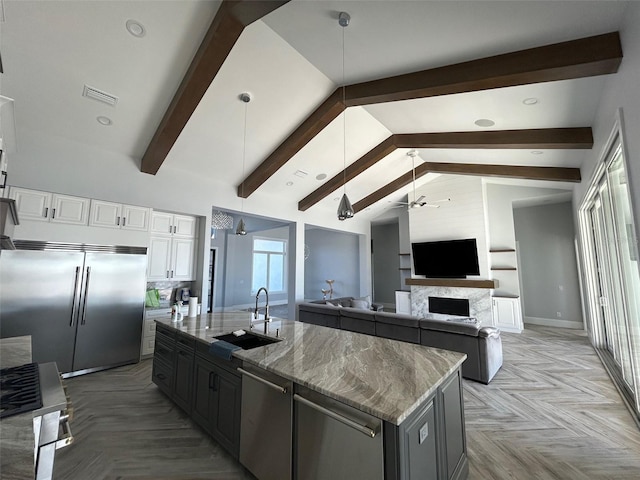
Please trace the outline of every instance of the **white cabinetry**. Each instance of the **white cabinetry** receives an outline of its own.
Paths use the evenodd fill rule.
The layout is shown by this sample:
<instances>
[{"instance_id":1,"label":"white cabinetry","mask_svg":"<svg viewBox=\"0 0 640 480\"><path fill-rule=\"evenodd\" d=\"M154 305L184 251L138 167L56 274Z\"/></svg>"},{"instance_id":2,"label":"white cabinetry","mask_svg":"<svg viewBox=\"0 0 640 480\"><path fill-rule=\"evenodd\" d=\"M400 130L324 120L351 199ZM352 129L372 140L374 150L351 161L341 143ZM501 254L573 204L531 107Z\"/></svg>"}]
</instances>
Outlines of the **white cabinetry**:
<instances>
[{"instance_id":1,"label":"white cabinetry","mask_svg":"<svg viewBox=\"0 0 640 480\"><path fill-rule=\"evenodd\" d=\"M150 230L152 234L170 234L174 236L186 237L191 238L195 237L196 221L196 217L154 211L152 214L151 226Z\"/></svg>"},{"instance_id":2,"label":"white cabinetry","mask_svg":"<svg viewBox=\"0 0 640 480\"><path fill-rule=\"evenodd\" d=\"M518 333L522 332L523 326L520 303L520 299L517 297L494 297L492 299L494 326L506 331Z\"/></svg>"},{"instance_id":3,"label":"white cabinetry","mask_svg":"<svg viewBox=\"0 0 640 480\"><path fill-rule=\"evenodd\" d=\"M410 292L406 291L395 291L396 309L396 313L406 314L411 315L411 305Z\"/></svg>"},{"instance_id":4,"label":"white cabinetry","mask_svg":"<svg viewBox=\"0 0 640 480\"><path fill-rule=\"evenodd\" d=\"M149 221L151 210L145 207L126 205L98 200L92 200L91 205L91 213L89 223L92 226L115 228L131 230L148 231L149 227Z\"/></svg>"},{"instance_id":5,"label":"white cabinetry","mask_svg":"<svg viewBox=\"0 0 640 480\"><path fill-rule=\"evenodd\" d=\"M82 225L87 225L88 219L90 200L85 198L13 187L11 190L11 198L16 199L16 206L20 220L27 220Z\"/></svg>"},{"instance_id":6,"label":"white cabinetry","mask_svg":"<svg viewBox=\"0 0 640 480\"><path fill-rule=\"evenodd\" d=\"M194 280L194 258L196 242L195 233L196 218L187 216L170 214L154 211L152 215L151 228L152 232L162 231L162 234L152 234L149 239L148 262L148 280L152 281L163 280Z\"/></svg>"}]
</instances>

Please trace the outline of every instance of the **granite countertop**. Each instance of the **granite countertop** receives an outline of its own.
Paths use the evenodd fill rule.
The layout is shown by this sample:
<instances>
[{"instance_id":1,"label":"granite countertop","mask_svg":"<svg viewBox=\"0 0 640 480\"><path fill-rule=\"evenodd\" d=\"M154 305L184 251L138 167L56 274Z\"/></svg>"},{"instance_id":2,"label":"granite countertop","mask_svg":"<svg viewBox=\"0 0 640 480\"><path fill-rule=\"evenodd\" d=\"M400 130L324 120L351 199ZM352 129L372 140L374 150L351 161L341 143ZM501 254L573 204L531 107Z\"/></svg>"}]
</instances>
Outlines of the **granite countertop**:
<instances>
[{"instance_id":1,"label":"granite countertop","mask_svg":"<svg viewBox=\"0 0 640 480\"><path fill-rule=\"evenodd\" d=\"M275 336L276 328L280 329L281 342L249 350L237 350L232 353L235 357L281 376L365 412L392 423L398 425L435 391L440 384L461 365L465 358L465 354L293 321L274 319L270 326L270 335ZM200 341L210 343L214 336L249 326L250 312L232 312L223 314L211 314L185 319L177 324L165 319L156 321L193 336ZM262 325L256 325L255 333L262 333Z\"/></svg>"},{"instance_id":2,"label":"granite countertop","mask_svg":"<svg viewBox=\"0 0 640 480\"><path fill-rule=\"evenodd\" d=\"M35 474L34 469L34 447L35 441L33 429L33 417L31 411L0 420L0 469L2 480L33 479ZM32 362L31 340L29 336L0 339L0 368L6 368L26 364Z\"/></svg>"}]
</instances>

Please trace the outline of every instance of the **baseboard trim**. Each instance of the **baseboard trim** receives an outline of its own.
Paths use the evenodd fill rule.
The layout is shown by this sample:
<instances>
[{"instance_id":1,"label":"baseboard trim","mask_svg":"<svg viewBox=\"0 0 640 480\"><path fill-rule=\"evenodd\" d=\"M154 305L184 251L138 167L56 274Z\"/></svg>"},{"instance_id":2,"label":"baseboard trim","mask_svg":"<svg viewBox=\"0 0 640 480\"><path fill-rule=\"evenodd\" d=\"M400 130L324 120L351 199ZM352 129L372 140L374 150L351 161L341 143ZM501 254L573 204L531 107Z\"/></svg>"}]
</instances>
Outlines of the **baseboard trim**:
<instances>
[{"instance_id":1,"label":"baseboard trim","mask_svg":"<svg viewBox=\"0 0 640 480\"><path fill-rule=\"evenodd\" d=\"M549 318L533 317L524 316L524 323L527 324L527 323L537 325L555 327L584 330L584 323L575 321L552 319Z\"/></svg>"}]
</instances>

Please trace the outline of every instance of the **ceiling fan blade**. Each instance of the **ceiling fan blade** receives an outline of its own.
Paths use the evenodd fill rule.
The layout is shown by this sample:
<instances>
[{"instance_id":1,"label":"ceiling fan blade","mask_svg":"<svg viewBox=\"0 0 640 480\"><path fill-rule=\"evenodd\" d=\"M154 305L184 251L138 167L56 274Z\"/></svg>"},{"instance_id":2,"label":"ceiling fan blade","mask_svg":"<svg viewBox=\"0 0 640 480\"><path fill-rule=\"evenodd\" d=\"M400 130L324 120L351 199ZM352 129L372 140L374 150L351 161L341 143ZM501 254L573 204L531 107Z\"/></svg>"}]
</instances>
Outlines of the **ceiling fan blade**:
<instances>
[{"instance_id":1,"label":"ceiling fan blade","mask_svg":"<svg viewBox=\"0 0 640 480\"><path fill-rule=\"evenodd\" d=\"M411 203L416 203L418 204L423 202L423 201L426 197L423 195L422 195L419 197Z\"/></svg>"},{"instance_id":2,"label":"ceiling fan blade","mask_svg":"<svg viewBox=\"0 0 640 480\"><path fill-rule=\"evenodd\" d=\"M437 205L429 203L423 203L419 205L421 206L425 206L431 208L440 208L440 205Z\"/></svg>"}]
</instances>

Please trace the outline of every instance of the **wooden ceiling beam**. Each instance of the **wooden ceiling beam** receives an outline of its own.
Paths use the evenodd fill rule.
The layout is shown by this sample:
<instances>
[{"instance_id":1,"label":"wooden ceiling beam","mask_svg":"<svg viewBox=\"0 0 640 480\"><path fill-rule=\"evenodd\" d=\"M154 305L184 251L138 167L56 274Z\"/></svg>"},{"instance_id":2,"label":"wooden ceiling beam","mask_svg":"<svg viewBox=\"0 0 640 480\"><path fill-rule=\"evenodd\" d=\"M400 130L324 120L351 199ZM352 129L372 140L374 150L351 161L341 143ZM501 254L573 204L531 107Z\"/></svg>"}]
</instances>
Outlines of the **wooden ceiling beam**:
<instances>
[{"instance_id":1,"label":"wooden ceiling beam","mask_svg":"<svg viewBox=\"0 0 640 480\"><path fill-rule=\"evenodd\" d=\"M189 119L222 66L228 55L246 26L261 18L291 0L258 1L254 0L223 0L208 30L160 123L141 161L141 172L155 175L163 163Z\"/></svg>"},{"instance_id":2,"label":"wooden ceiling beam","mask_svg":"<svg viewBox=\"0 0 640 480\"><path fill-rule=\"evenodd\" d=\"M345 173L347 182L377 163L398 148L430 148L453 149L590 149L594 145L591 127L572 128L513 130L496 131L395 134L389 137L356 161L299 202L298 209L303 212L320 201L343 185Z\"/></svg>"},{"instance_id":3,"label":"wooden ceiling beam","mask_svg":"<svg viewBox=\"0 0 640 480\"><path fill-rule=\"evenodd\" d=\"M339 188L345 183L351 180L398 148L394 143L394 136L392 135L372 149L355 162L326 182L320 187L299 202L298 207L299 211L305 211L312 206L320 201L331 193Z\"/></svg>"},{"instance_id":4,"label":"wooden ceiling beam","mask_svg":"<svg viewBox=\"0 0 640 480\"><path fill-rule=\"evenodd\" d=\"M415 178L417 179L431 172L435 173L481 176L526 179L569 182L581 182L580 169L576 168L550 167L501 165L426 162L415 167ZM379 200L408 185L412 182L412 172L410 171L353 204L353 208L356 213L363 210Z\"/></svg>"},{"instance_id":5,"label":"wooden ceiling beam","mask_svg":"<svg viewBox=\"0 0 640 480\"><path fill-rule=\"evenodd\" d=\"M611 33L524 50L451 65L347 86L345 98L347 106L367 105L372 104L508 87L513 86L609 74L617 72L623 56L618 32Z\"/></svg>"},{"instance_id":6,"label":"wooden ceiling beam","mask_svg":"<svg viewBox=\"0 0 640 480\"><path fill-rule=\"evenodd\" d=\"M591 149L593 145L592 131L590 127L572 128L536 129L489 131L454 132L428 133L394 134L395 143L398 148L419 148L494 149Z\"/></svg>"},{"instance_id":7,"label":"wooden ceiling beam","mask_svg":"<svg viewBox=\"0 0 640 480\"><path fill-rule=\"evenodd\" d=\"M283 166L312 139L345 110L342 89L338 89L308 116L301 125L262 162L237 188L237 196L247 198L279 169Z\"/></svg>"},{"instance_id":8,"label":"wooden ceiling beam","mask_svg":"<svg viewBox=\"0 0 640 480\"><path fill-rule=\"evenodd\" d=\"M334 115L323 116L321 110L327 107L324 103L299 127L260 165L244 181L244 197L247 198L312 139L346 107L491 89L615 73L618 69L622 59L622 50L618 31L606 34L494 56L452 65L351 85L345 87L345 106L340 102L341 110ZM239 197L243 191L240 184L237 189ZM541 146L537 148L556 148Z\"/></svg>"}]
</instances>

